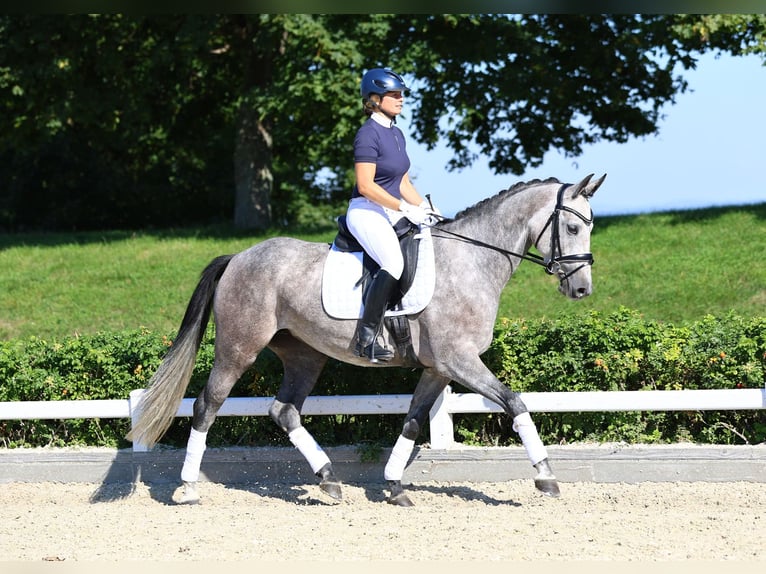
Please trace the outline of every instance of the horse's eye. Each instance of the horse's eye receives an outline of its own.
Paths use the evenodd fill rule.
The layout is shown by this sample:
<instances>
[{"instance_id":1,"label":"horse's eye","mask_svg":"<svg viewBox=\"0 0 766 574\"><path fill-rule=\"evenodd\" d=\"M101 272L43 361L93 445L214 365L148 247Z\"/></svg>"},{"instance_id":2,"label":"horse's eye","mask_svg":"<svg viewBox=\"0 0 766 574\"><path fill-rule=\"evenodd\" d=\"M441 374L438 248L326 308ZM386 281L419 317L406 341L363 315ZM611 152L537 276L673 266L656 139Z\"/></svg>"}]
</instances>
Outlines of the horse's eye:
<instances>
[{"instance_id":1,"label":"horse's eye","mask_svg":"<svg viewBox=\"0 0 766 574\"><path fill-rule=\"evenodd\" d=\"M574 224L568 224L567 227L567 232L572 235L577 235L579 231L579 226L578 226Z\"/></svg>"}]
</instances>

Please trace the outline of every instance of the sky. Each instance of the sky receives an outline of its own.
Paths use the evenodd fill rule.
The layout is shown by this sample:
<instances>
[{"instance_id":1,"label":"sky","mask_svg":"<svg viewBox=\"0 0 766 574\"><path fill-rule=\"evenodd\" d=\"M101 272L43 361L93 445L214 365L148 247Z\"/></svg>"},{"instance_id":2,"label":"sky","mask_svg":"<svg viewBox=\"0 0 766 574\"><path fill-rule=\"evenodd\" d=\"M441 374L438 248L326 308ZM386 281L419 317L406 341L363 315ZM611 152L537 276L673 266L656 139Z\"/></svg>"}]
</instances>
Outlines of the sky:
<instances>
[{"instance_id":1,"label":"sky","mask_svg":"<svg viewBox=\"0 0 766 574\"><path fill-rule=\"evenodd\" d=\"M541 167L527 170L523 175L493 175L485 157L479 157L470 168L449 172L445 167L452 154L445 145L429 151L413 140L405 109L398 123L407 137L407 147L411 162L410 173L421 196L429 193L434 204L446 217L520 181L555 177L564 182L575 183L592 172L597 178L606 173L606 180L590 202L595 215L620 215L766 202L766 81L766 69L760 56L734 56L707 54L699 58L696 70L681 72L689 84L688 90L676 97L676 103L661 108L665 118L660 121L658 134L629 140L625 143L602 142L584 147L581 157L568 158L556 151L547 152Z\"/></svg>"}]
</instances>

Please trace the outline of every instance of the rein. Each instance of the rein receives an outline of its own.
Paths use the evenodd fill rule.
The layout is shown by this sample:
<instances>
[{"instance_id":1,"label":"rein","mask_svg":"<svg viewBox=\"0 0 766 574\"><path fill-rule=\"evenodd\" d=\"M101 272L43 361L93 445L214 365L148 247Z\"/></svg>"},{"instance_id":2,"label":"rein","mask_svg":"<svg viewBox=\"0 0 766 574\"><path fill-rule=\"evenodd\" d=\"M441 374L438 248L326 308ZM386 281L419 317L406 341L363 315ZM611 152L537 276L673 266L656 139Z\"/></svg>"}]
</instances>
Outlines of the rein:
<instances>
[{"instance_id":1,"label":"rein","mask_svg":"<svg viewBox=\"0 0 766 574\"><path fill-rule=\"evenodd\" d=\"M552 275L560 272L562 263L570 263L583 262L577 268L560 277L560 281L562 282L585 266L593 264L594 260L592 253L565 255L561 253L559 218L561 211L565 211L575 215L587 224L591 224L594 216L587 218L577 211L563 204L563 195L569 184L562 184L558 191L556 206L534 243L535 248L548 227L551 226L551 258L545 258L533 253L527 253L521 254L472 238L441 228L432 227L432 231L438 231L466 241L471 244L493 250L508 256L520 258L542 266L548 274ZM454 220L438 216L441 222L449 222ZM433 237L440 237L438 234Z\"/></svg>"}]
</instances>

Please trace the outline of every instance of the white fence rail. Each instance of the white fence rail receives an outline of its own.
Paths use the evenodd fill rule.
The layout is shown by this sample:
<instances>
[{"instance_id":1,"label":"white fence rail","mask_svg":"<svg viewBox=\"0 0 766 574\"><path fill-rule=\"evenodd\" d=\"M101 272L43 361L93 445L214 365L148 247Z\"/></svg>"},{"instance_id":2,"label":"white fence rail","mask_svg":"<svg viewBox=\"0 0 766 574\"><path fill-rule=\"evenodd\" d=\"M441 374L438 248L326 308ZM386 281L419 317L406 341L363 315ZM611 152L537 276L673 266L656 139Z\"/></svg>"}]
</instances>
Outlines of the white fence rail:
<instances>
[{"instance_id":1,"label":"white fence rail","mask_svg":"<svg viewBox=\"0 0 766 574\"><path fill-rule=\"evenodd\" d=\"M766 409L766 388L754 389L652 391L542 392L520 393L530 412L601 412L624 411L692 411L749 410ZM144 390L131 391L129 399L68 401L34 401L0 402L0 420L107 418L129 418L133 421ZM407 414L412 396L406 394L313 396L305 400L302 415L370 414ZM454 445L453 414L502 412L501 407L477 394L454 393L448 386L434 405L430 413L430 444L433 449L448 449ZM219 411L218 416L267 416L273 397L229 397ZM185 398L175 415L179 417L192 417L193 398ZM133 451L146 451L145 445L134 443Z\"/></svg>"}]
</instances>

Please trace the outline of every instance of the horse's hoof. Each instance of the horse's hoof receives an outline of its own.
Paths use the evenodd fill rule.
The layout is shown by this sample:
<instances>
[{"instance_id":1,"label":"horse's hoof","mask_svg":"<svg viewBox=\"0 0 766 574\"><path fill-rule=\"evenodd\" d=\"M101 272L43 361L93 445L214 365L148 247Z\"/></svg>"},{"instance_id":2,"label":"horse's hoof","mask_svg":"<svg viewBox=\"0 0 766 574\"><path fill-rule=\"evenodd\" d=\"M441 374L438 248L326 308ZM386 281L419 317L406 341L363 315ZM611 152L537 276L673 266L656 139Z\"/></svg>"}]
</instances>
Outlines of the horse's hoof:
<instances>
[{"instance_id":1,"label":"horse's hoof","mask_svg":"<svg viewBox=\"0 0 766 574\"><path fill-rule=\"evenodd\" d=\"M403 507L410 507L414 506L413 502L409 498L403 488L400 480L389 480L388 483L391 493L387 501L389 504Z\"/></svg>"},{"instance_id":2,"label":"horse's hoof","mask_svg":"<svg viewBox=\"0 0 766 574\"><path fill-rule=\"evenodd\" d=\"M342 500L342 494L341 483L336 481L322 481L319 486L321 491L333 499L338 501Z\"/></svg>"},{"instance_id":3,"label":"horse's hoof","mask_svg":"<svg viewBox=\"0 0 766 574\"><path fill-rule=\"evenodd\" d=\"M557 482L555 479L547 478L535 478L535 487L543 494L550 497L555 498L560 497L560 490Z\"/></svg>"},{"instance_id":4,"label":"horse's hoof","mask_svg":"<svg viewBox=\"0 0 766 574\"><path fill-rule=\"evenodd\" d=\"M200 503L200 497L195 483L188 482L184 482L173 494L172 499L175 504L182 505L194 505Z\"/></svg>"},{"instance_id":5,"label":"horse's hoof","mask_svg":"<svg viewBox=\"0 0 766 574\"><path fill-rule=\"evenodd\" d=\"M387 500L388 504L394 505L402 507L413 507L414 503L410 499L403 491L399 493L394 495L392 494Z\"/></svg>"}]
</instances>

